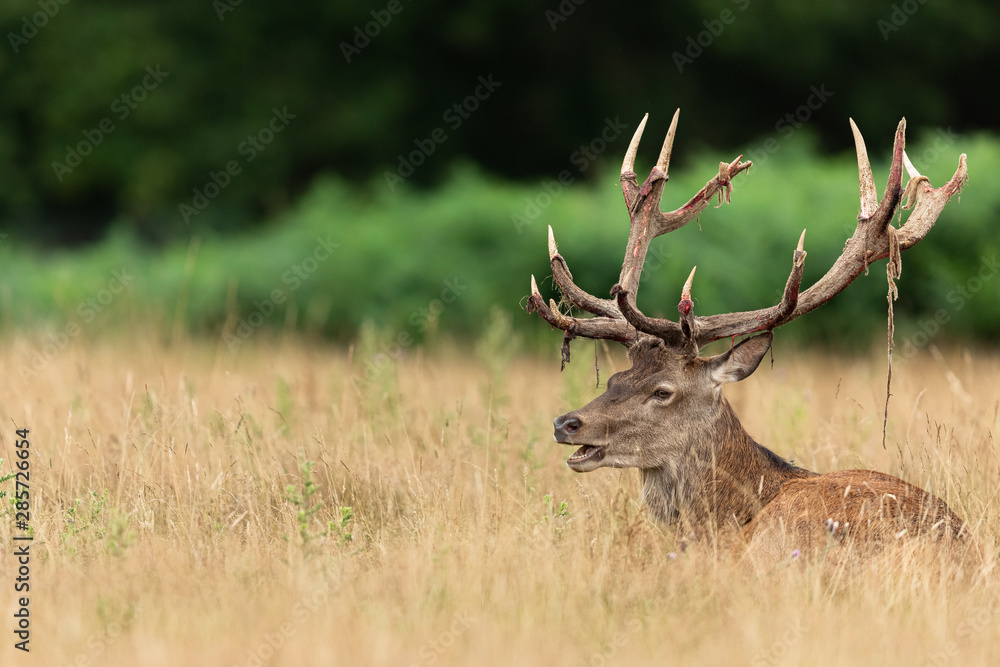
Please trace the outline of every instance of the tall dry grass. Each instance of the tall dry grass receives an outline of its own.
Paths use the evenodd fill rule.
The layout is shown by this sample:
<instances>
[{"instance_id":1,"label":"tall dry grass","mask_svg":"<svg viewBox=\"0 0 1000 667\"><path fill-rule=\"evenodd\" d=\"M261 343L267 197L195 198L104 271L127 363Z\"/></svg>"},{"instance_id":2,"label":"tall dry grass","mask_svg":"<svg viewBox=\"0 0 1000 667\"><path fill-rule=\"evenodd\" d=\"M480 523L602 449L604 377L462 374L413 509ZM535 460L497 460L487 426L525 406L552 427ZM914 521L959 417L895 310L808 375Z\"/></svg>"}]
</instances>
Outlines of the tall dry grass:
<instances>
[{"instance_id":1,"label":"tall dry grass","mask_svg":"<svg viewBox=\"0 0 1000 667\"><path fill-rule=\"evenodd\" d=\"M31 341L19 336L0 343L3 471L13 457L14 426L32 429L31 659L12 648L12 523L2 522L4 608L2 665L335 665L874 664L993 664L1000 641L1000 585L988 574L951 583L902 561L879 561L848 575L797 561L764 573L747 570L714 553L710 545L689 545L646 518L640 503L637 472L604 470L577 476L562 463L572 449L551 442L551 419L595 395L592 358L585 344L562 376L555 360L526 358L487 364L466 353L411 354L365 383L361 353L297 341L254 340L234 355L209 341L162 344L155 337L138 335L111 342L77 341L32 379L17 379ZM959 351L896 362L887 449L880 445L885 372L882 357L844 358L780 349L774 365L726 391L751 434L779 453L817 471L868 466L901 476L944 497L971 525L993 560L1000 535L998 433L1000 429L1000 353ZM602 378L623 361L618 353L602 361Z\"/></svg>"}]
</instances>

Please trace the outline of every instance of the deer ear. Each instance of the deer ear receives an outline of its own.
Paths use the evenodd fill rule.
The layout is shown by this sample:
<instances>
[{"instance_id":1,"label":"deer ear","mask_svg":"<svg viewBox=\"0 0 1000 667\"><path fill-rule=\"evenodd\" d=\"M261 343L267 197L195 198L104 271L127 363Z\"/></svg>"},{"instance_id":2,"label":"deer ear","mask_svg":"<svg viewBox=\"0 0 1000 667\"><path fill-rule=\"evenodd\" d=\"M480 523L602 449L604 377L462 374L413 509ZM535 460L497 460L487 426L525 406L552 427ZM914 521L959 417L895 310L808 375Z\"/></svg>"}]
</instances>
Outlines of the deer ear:
<instances>
[{"instance_id":1,"label":"deer ear","mask_svg":"<svg viewBox=\"0 0 1000 667\"><path fill-rule=\"evenodd\" d=\"M769 349L773 340L772 332L768 332L752 337L741 342L729 351L709 359L709 370L713 379L718 385L743 380L754 372Z\"/></svg>"}]
</instances>

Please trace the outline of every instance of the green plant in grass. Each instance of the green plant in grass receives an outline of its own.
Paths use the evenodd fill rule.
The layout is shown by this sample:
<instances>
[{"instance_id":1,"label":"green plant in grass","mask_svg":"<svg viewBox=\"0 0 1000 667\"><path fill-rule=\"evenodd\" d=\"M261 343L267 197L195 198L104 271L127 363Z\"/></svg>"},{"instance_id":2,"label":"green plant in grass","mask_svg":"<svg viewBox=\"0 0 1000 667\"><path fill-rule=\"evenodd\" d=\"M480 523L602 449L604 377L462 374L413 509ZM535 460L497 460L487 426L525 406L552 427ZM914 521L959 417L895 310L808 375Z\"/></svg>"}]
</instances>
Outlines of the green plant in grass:
<instances>
[{"instance_id":1,"label":"green plant in grass","mask_svg":"<svg viewBox=\"0 0 1000 667\"><path fill-rule=\"evenodd\" d=\"M340 516L338 521L332 520L328 522L328 530L330 534L334 534L338 536L340 544L345 544L353 540L353 536L350 530L350 525L354 518L352 507L339 507Z\"/></svg>"},{"instance_id":2,"label":"green plant in grass","mask_svg":"<svg viewBox=\"0 0 1000 667\"><path fill-rule=\"evenodd\" d=\"M323 506L317 495L319 491L313 479L314 462L303 459L299 464L300 483L286 485L286 501L295 508L300 544L305 550L319 538L335 538L342 545L352 541L353 537L350 526L354 519L353 509L349 507L337 507L339 517L327 521L325 529L313 530L313 519Z\"/></svg>"},{"instance_id":3,"label":"green plant in grass","mask_svg":"<svg viewBox=\"0 0 1000 667\"><path fill-rule=\"evenodd\" d=\"M313 497L317 494L318 490L312 478L313 474L314 462L303 459L299 464L300 484L290 484L286 486L286 501L296 509L296 518L300 540L303 548L307 547L316 536L310 529L311 518L321 509L323 503L315 501Z\"/></svg>"},{"instance_id":4,"label":"green plant in grass","mask_svg":"<svg viewBox=\"0 0 1000 667\"><path fill-rule=\"evenodd\" d=\"M78 544L77 537L83 533L93 532L96 538L104 538L108 531L106 527L101 525L102 515L109 500L109 492L107 488L100 493L91 489L89 493L89 500L86 507L81 507L84 503L83 499L77 498L69 508L63 510L64 527L60 532L60 539L67 552L71 554L77 552ZM129 546L134 535L126 539L127 531L127 517L124 532L119 531L113 545L109 542L109 549L114 553L120 553L120 549Z\"/></svg>"},{"instance_id":5,"label":"green plant in grass","mask_svg":"<svg viewBox=\"0 0 1000 667\"><path fill-rule=\"evenodd\" d=\"M3 503L3 514L6 516L12 513L14 505L17 500L14 493L11 493L7 503ZM12 472L5 475L0 476L0 486L5 485L16 477L16 472ZM3 499L8 497L8 493L6 489L0 489L0 503ZM5 459L0 459L0 468L2 468Z\"/></svg>"},{"instance_id":6,"label":"green plant in grass","mask_svg":"<svg viewBox=\"0 0 1000 667\"><path fill-rule=\"evenodd\" d=\"M571 517L567 502L563 501L557 503L551 494L545 494L543 498L544 512L539 520L539 524L543 526L547 526L552 532L553 537L557 539L561 537Z\"/></svg>"}]
</instances>

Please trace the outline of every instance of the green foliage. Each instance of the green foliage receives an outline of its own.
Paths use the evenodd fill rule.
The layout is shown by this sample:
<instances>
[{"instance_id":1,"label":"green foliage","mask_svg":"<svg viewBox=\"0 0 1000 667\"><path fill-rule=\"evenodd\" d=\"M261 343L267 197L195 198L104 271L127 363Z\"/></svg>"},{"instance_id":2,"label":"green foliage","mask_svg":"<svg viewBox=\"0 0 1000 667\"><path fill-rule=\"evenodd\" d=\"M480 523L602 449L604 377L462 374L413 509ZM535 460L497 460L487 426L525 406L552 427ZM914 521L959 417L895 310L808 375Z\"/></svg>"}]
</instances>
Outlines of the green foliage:
<instances>
[{"instance_id":1,"label":"green foliage","mask_svg":"<svg viewBox=\"0 0 1000 667\"><path fill-rule=\"evenodd\" d=\"M571 514L568 508L567 502L563 501L556 503L551 494L545 494L543 497L543 503L545 508L544 512L539 521L540 524L549 526L554 537L559 538L562 534L571 518Z\"/></svg>"},{"instance_id":2,"label":"green foliage","mask_svg":"<svg viewBox=\"0 0 1000 667\"><path fill-rule=\"evenodd\" d=\"M568 517L569 515L568 504L564 501L559 503L558 507L556 507L551 494L545 494L543 501L548 511L547 512L546 518L551 517L557 518L560 517Z\"/></svg>"},{"instance_id":3,"label":"green foliage","mask_svg":"<svg viewBox=\"0 0 1000 667\"><path fill-rule=\"evenodd\" d=\"M314 462L302 459L299 464L300 483L286 485L286 501L296 508L296 519L301 546L305 551L316 538L335 537L341 545L353 541L353 536L350 527L355 518L352 507L339 507L337 519L328 520L324 530L314 531L312 527L314 516L322 509L323 505L319 498L314 498L318 493L318 489L313 479Z\"/></svg>"},{"instance_id":4,"label":"green foliage","mask_svg":"<svg viewBox=\"0 0 1000 667\"><path fill-rule=\"evenodd\" d=\"M130 529L130 522L128 514L120 513L116 510L108 514L109 492L107 488L100 493L91 489L88 500L77 498L71 506L63 511L64 526L60 532L60 540L69 554L77 553L79 536L86 534L93 541L102 541L108 553L116 557L121 557L136 538L135 532Z\"/></svg>"},{"instance_id":5,"label":"green foliage","mask_svg":"<svg viewBox=\"0 0 1000 667\"><path fill-rule=\"evenodd\" d=\"M322 507L322 502L314 502L312 498L318 490L312 478L315 462L304 460L299 463L299 471L301 478L301 491L297 484L290 484L286 486L286 501L297 508L296 515L302 547L307 546L314 536L310 529L310 520Z\"/></svg>"},{"instance_id":6,"label":"green foliage","mask_svg":"<svg viewBox=\"0 0 1000 667\"><path fill-rule=\"evenodd\" d=\"M3 499L8 497L8 489L0 489L0 508L2 508L3 515L6 516L13 513L15 504L17 499L13 490L14 484L11 485L10 495L8 499L8 503L2 503ZM13 471L4 475L0 475L0 486L4 485L12 480L16 478L16 472ZM1 470L5 459L0 459L0 468Z\"/></svg>"},{"instance_id":7,"label":"green foliage","mask_svg":"<svg viewBox=\"0 0 1000 667\"><path fill-rule=\"evenodd\" d=\"M617 280L629 225L615 175L604 175L596 186L571 185L520 227L515 222L544 189L497 180L469 168L455 172L439 190L429 193L402 186L397 193L352 188L335 177L318 182L294 209L262 233L148 250L122 233L85 252L44 254L0 243L0 321L9 326L41 326L38 349L74 324L90 336L152 322L220 336L234 354L275 332L298 330L347 341L356 337L364 322L370 323L354 356L359 368L370 369L377 394L392 393L395 362L435 335L483 337L479 352L487 358L516 346L516 335L556 353L561 335L522 311L532 273L544 295L558 297L551 280L545 241L549 224L579 286L602 297ZM693 264L699 267L694 287L696 313L705 314L762 307L779 301L799 233L807 227L805 285L814 283L834 261L854 227L858 209L856 165L852 154L822 160L802 133L736 180L732 204L706 210L697 221L652 243L638 302L648 315L674 317L679 290ZM896 304L897 342L912 338L943 310L942 337L994 339L1000 322L1000 277L989 269L999 249L1000 190L989 186L987 175L1000 170L1000 140L986 136L959 136L953 145L931 160L934 138L914 133L906 149L936 186L950 178L960 152L968 153L971 178L961 196L949 203L925 241L904 254L899 300ZM882 261L828 305L782 329L779 335L859 346L885 334L886 283ZM673 170L664 197L664 208L680 206L717 171L717 153ZM89 321L80 314L122 266L134 279ZM876 158L889 152L889 135L868 131L869 152ZM576 341L574 362L590 365L592 343ZM888 174L885 162L875 161L877 181Z\"/></svg>"},{"instance_id":8,"label":"green foliage","mask_svg":"<svg viewBox=\"0 0 1000 667\"><path fill-rule=\"evenodd\" d=\"M340 515L338 521L330 520L328 523L328 533L334 535L338 536L339 541L342 545L353 540L353 536L350 530L350 525L354 518L352 507L339 507Z\"/></svg>"},{"instance_id":9,"label":"green foliage","mask_svg":"<svg viewBox=\"0 0 1000 667\"><path fill-rule=\"evenodd\" d=\"M982 93L982 73L997 70L996 4L983 0L952 3L817 3L722 0L655 4L631 12L614 5L498 0L455 7L433 2L401 3L392 15L385 1L219 2L144 3L7 1L0 5L0 75L5 83L0 105L0 215L22 235L46 244L96 239L115 218L143 238L157 240L257 226L294 202L316 175L329 168L356 182L400 172L403 161L418 165L410 180L437 183L456 159L470 159L506 176L524 178L578 168L574 175L589 179L597 170L580 168L573 152L600 137L607 117L635 124L644 112L685 107L684 134L719 147L770 131L799 108L830 147L845 139L845 119L851 115L865 126L887 127L905 112L913 124L989 127L996 122L994 108ZM272 137L264 133L276 108L296 117ZM221 188L186 222L179 209L211 191L217 182ZM832 93L820 109L807 107L811 87L823 85ZM82 144L80 161L68 174L54 169ZM627 135L599 160L619 160ZM499 82L483 100L480 76ZM150 80L147 68L163 72ZM227 176L229 162L240 170Z\"/></svg>"}]
</instances>

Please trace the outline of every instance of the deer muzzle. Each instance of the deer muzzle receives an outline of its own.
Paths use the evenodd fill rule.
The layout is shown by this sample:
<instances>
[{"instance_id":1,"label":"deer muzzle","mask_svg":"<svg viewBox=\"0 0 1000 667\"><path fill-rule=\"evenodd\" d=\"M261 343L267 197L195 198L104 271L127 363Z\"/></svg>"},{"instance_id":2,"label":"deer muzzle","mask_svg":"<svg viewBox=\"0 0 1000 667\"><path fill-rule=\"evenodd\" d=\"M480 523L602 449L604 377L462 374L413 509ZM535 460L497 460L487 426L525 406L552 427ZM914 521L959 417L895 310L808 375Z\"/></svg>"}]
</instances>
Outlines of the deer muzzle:
<instances>
[{"instance_id":1,"label":"deer muzzle","mask_svg":"<svg viewBox=\"0 0 1000 667\"><path fill-rule=\"evenodd\" d=\"M587 472L600 467L605 455L605 450L604 446L591 445L578 442L574 442L574 437L580 430L583 425L583 421L572 413L568 413L559 417L554 420L554 438L558 443L574 445L583 444L567 460L568 467L577 472Z\"/></svg>"}]
</instances>

